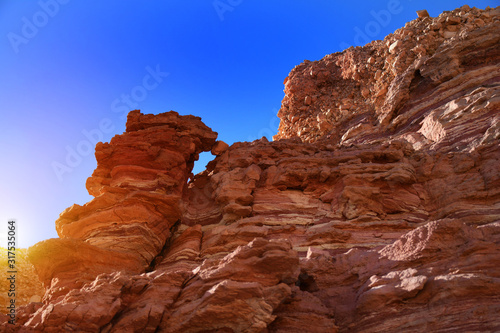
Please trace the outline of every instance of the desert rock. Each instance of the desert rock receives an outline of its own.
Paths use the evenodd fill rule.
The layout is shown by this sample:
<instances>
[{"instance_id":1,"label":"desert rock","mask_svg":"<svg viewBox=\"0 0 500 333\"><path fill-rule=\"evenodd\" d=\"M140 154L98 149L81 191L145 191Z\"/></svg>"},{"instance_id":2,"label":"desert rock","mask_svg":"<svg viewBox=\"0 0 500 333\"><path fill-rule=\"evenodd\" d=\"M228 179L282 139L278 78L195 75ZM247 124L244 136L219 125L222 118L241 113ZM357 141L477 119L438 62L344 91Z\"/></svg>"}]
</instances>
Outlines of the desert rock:
<instances>
[{"instance_id":1,"label":"desert rock","mask_svg":"<svg viewBox=\"0 0 500 333\"><path fill-rule=\"evenodd\" d=\"M500 170L500 94L499 9L481 10L464 6L435 18L423 14L383 40L297 65L285 81L285 94L279 114L281 123L274 141L239 142L226 147L199 118L170 112L153 115L130 112L125 133L96 146L97 167L86 186L95 199L84 205L67 208L55 223L60 238L44 241L29 249L29 256L46 290L43 300L20 308L17 325L1 324L10 332L184 332L422 332L463 331L488 332L500 330ZM192 175L193 164L201 151L212 151L216 156L200 174Z\"/></svg>"}]
</instances>

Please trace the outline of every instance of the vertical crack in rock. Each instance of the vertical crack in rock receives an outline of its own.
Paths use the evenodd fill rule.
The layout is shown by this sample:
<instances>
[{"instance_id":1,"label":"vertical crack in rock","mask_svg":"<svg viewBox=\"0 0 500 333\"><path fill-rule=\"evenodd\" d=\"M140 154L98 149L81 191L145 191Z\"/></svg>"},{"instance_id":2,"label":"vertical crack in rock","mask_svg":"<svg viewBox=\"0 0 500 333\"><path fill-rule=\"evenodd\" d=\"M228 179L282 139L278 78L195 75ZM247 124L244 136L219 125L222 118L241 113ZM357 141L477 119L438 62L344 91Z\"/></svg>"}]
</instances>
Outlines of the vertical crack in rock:
<instances>
[{"instance_id":1,"label":"vertical crack in rock","mask_svg":"<svg viewBox=\"0 0 500 333\"><path fill-rule=\"evenodd\" d=\"M170 248L173 239L176 235L178 229L181 222L179 219L170 229L170 235L166 240L161 250L153 259L150 264L145 270L145 272L150 272L154 271L157 265L159 265Z\"/></svg>"}]
</instances>

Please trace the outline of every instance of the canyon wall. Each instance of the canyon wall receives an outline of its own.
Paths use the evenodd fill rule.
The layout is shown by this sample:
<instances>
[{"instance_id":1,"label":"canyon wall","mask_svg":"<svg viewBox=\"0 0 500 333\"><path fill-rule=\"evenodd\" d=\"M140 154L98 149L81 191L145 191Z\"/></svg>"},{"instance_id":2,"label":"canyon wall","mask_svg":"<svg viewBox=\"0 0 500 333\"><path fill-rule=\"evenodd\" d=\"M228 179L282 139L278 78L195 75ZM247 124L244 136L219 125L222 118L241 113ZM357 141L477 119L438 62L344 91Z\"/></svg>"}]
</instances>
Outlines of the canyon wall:
<instances>
[{"instance_id":1,"label":"canyon wall","mask_svg":"<svg viewBox=\"0 0 500 333\"><path fill-rule=\"evenodd\" d=\"M179 116L175 111L147 116L136 110L129 113L126 132L96 146L97 168L87 182L87 189L95 198L84 206L74 205L63 212L55 224L60 238L41 242L29 249L29 256L46 291L43 299L18 309L17 325L1 324L5 332L421 332L466 331L488 332L500 330L500 67L500 8L483 10L465 6L432 19L422 11L417 19L382 40L296 66L285 80L285 94L279 114L281 125L272 143L265 139L228 145L216 139L218 135L193 116ZM193 164L203 150L216 156L201 174L192 175Z\"/></svg>"}]
</instances>

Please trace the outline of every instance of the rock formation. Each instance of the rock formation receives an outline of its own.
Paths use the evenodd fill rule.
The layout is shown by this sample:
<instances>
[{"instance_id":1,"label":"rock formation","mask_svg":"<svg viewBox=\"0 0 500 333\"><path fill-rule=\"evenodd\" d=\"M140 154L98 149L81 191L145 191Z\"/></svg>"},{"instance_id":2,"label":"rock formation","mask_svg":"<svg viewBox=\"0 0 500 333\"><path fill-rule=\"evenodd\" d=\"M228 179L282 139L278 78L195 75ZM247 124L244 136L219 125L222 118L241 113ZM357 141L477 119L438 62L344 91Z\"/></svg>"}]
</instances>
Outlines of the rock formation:
<instances>
[{"instance_id":1,"label":"rock formation","mask_svg":"<svg viewBox=\"0 0 500 333\"><path fill-rule=\"evenodd\" d=\"M138 110L129 114L125 133L114 137L109 144L99 143L96 147L97 168L87 182L87 190L96 198L83 206L74 205L64 211L56 222L56 228L60 238L40 242L30 249L30 258L34 262L39 278L50 291L44 297L49 301L94 280L99 274L121 271L138 274L148 269L176 228L181 215L181 196L199 153L211 149L218 135L202 123L200 118L192 116L181 117L175 112L165 113L157 116L141 114Z\"/></svg>"},{"instance_id":2,"label":"rock formation","mask_svg":"<svg viewBox=\"0 0 500 333\"><path fill-rule=\"evenodd\" d=\"M298 65L285 80L285 96L279 114L282 123L273 143L264 139L227 145L195 116L179 116L175 111L149 116L133 110L128 116L126 132L96 146L97 167L86 187L95 198L83 206L74 205L63 212L55 224L60 238L44 241L29 249L29 256L47 291L42 301L19 308L17 325L1 324L6 332L410 332L465 331L487 332L500 330L500 85L500 8L481 10L465 6L432 19L422 10L418 18L385 39ZM201 151L211 151L216 157L201 174L191 175L193 163Z\"/></svg>"}]
</instances>

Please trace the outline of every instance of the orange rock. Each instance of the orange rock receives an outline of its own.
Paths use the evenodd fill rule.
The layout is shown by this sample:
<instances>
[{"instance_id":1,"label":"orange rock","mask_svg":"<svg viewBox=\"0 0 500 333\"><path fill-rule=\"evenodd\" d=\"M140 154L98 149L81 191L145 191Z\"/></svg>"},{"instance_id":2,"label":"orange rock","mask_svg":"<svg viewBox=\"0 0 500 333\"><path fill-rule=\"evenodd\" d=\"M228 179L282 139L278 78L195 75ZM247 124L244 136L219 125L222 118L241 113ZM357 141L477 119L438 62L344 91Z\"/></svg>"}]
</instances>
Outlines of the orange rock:
<instances>
[{"instance_id":1,"label":"orange rock","mask_svg":"<svg viewBox=\"0 0 500 333\"><path fill-rule=\"evenodd\" d=\"M216 155L216 156L220 155L226 151L229 147L230 146L226 143L222 141L217 141L215 145L212 147L211 152L212 155Z\"/></svg>"},{"instance_id":2,"label":"orange rock","mask_svg":"<svg viewBox=\"0 0 500 333\"><path fill-rule=\"evenodd\" d=\"M423 9L425 10L418 10L417 13L419 18L421 18L430 17L429 12L428 14L427 10Z\"/></svg>"},{"instance_id":3,"label":"orange rock","mask_svg":"<svg viewBox=\"0 0 500 333\"><path fill-rule=\"evenodd\" d=\"M161 252L175 225L181 217L180 201L195 160L200 152L208 150L214 145L217 134L202 123L199 117L179 116L175 111L156 115L144 115L136 110L129 113L126 133L114 137L110 143L99 143L96 147L97 168L87 183L88 192L96 197L84 206L74 205L64 211L55 223L60 238L39 243L30 250L30 257L41 279L50 293L54 292L59 295L94 279L100 274L124 270L133 273L141 273L152 264L156 256ZM55 281L57 288L52 285Z\"/></svg>"},{"instance_id":4,"label":"orange rock","mask_svg":"<svg viewBox=\"0 0 500 333\"><path fill-rule=\"evenodd\" d=\"M500 170L498 74L499 60L498 11L463 7L435 18L418 18L385 39L296 66L285 81L285 94L279 114L281 121L275 141L260 140L224 145L198 118L170 112L157 115L129 114L126 133L96 147L97 168L86 186L95 199L82 206L75 205L65 210L55 224L61 238L43 241L30 249L30 257L47 290L42 302L19 308L19 325L1 327L11 331L192 332L305 332L497 331L500 299ZM191 177L192 167L200 152L211 150L217 155L202 173ZM447 40L439 34L450 26L460 37ZM477 19L483 20L482 28L469 23Z\"/></svg>"}]
</instances>

